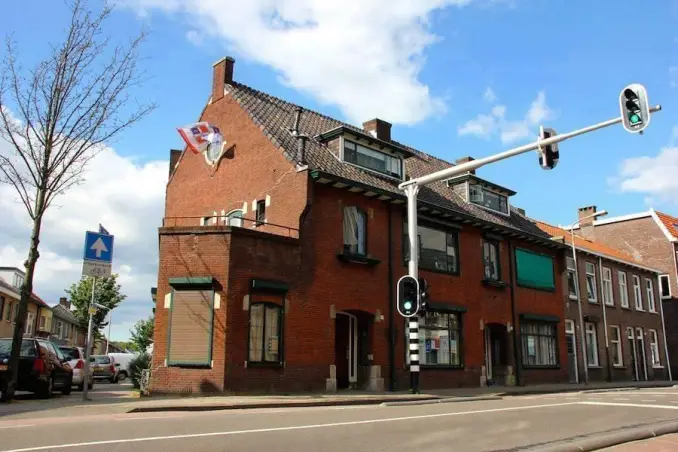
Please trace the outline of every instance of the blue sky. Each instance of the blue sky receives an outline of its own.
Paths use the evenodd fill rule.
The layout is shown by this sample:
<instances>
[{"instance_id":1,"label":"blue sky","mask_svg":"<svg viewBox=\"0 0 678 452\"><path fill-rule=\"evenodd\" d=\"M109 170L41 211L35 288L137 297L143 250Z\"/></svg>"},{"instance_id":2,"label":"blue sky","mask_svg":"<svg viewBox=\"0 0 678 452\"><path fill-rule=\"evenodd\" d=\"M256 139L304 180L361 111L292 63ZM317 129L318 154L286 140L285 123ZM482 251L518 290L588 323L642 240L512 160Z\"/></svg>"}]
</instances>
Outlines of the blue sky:
<instances>
[{"instance_id":1,"label":"blue sky","mask_svg":"<svg viewBox=\"0 0 678 452\"><path fill-rule=\"evenodd\" d=\"M531 216L556 224L572 223L579 206L595 204L616 216L653 207L678 216L678 186L674 176L678 171L678 52L678 3L674 0L635 1L455 0L381 0L343 1L340 10L324 0L260 0L211 2L199 0L120 0L107 26L114 39L125 39L143 28L151 32L143 52L148 82L134 94L140 99L156 101L158 109L112 144L112 155L133 180L140 171L151 171L158 180L166 177L168 150L182 146L175 128L196 120L211 91L211 64L225 54L236 57L235 80L318 111L358 124L375 116L393 122L393 138L450 161L463 156L486 156L533 140L540 123L565 132L619 115L618 94L627 83L637 82L646 85L651 104L661 103L665 110L655 115L643 136L631 135L618 126L560 143L561 161L554 171L541 170L533 153L479 169L478 175L519 192L512 200ZM3 6L0 29L13 31L28 66L47 51L46 42L58 39L68 17L62 3L43 0L30 12L14 1ZM114 338L122 338L131 321L148 313L147 289L153 284L154 244L149 245L144 279L135 278L137 263L131 261L132 252L123 253L121 259L128 259L131 299L123 326L115 327ZM18 260L24 250L20 232L4 237L16 245L0 254L2 260ZM109 218L107 228L123 230L125 213L105 208L99 216ZM137 235L152 243L159 219L150 218ZM58 292L54 277L44 275L42 288L51 295ZM56 263L61 255L77 262L69 247L53 247ZM88 212L75 212L93 228L102 220ZM162 188L152 187L159 198L153 212L162 213ZM140 239L127 235L130 249ZM146 204L134 213L147 215ZM63 268L46 264L46 272Z\"/></svg>"}]
</instances>

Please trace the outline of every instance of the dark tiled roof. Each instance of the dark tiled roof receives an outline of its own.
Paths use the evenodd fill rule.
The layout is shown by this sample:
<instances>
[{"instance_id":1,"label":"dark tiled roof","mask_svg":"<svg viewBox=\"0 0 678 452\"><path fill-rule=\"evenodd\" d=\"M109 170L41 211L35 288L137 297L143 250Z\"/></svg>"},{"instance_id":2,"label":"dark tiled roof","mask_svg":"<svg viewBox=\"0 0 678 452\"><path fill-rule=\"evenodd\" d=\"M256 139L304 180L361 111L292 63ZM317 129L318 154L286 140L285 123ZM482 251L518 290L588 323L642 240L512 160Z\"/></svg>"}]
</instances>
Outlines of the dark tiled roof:
<instances>
[{"instance_id":1,"label":"dark tiled roof","mask_svg":"<svg viewBox=\"0 0 678 452\"><path fill-rule=\"evenodd\" d=\"M299 127L300 132L309 137L306 147L306 158L310 170L317 170L327 174L359 183L398 196L404 196L398 185L399 181L343 163L323 144L314 137L335 128L342 127L364 134L363 130L316 112L304 108ZM297 140L289 131L293 124L295 110L298 106L236 82L227 87L230 93L276 146L280 148L288 160L298 164L296 156ZM444 181L440 181L421 188L418 196L419 202L464 216L478 219L484 222L491 223L505 229L513 229L536 237L549 239L548 235L516 209L512 209L510 216L497 214L463 201ZM403 147L415 155L405 160L406 172L409 177L418 177L453 166L453 164L392 140L393 145Z\"/></svg>"},{"instance_id":2,"label":"dark tiled roof","mask_svg":"<svg viewBox=\"0 0 678 452\"><path fill-rule=\"evenodd\" d=\"M60 304L58 304L52 308L53 315L54 315L73 324L77 324L77 320L74 315L73 312L67 309Z\"/></svg>"},{"instance_id":3,"label":"dark tiled roof","mask_svg":"<svg viewBox=\"0 0 678 452\"><path fill-rule=\"evenodd\" d=\"M10 291L16 295L17 299L19 299L21 295L20 292L17 288L0 278L0 286ZM31 295L31 300L36 304L41 307L45 307L49 308L49 305L45 302L38 296L34 292Z\"/></svg>"}]
</instances>

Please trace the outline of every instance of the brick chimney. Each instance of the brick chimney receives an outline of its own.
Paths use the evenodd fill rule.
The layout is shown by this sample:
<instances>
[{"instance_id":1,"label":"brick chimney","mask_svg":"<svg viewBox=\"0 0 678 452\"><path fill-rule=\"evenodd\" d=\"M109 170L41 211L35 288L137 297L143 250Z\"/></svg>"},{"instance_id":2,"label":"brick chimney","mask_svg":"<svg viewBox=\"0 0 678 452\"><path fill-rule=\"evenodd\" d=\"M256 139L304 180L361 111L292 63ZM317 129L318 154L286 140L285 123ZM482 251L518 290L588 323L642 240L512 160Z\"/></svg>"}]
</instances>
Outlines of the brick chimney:
<instances>
[{"instance_id":1,"label":"brick chimney","mask_svg":"<svg viewBox=\"0 0 678 452\"><path fill-rule=\"evenodd\" d=\"M391 124L378 118L373 119L363 123L363 129L369 134L381 140L386 141L391 141Z\"/></svg>"},{"instance_id":2,"label":"brick chimney","mask_svg":"<svg viewBox=\"0 0 678 452\"><path fill-rule=\"evenodd\" d=\"M455 161L455 164L458 165L462 164L467 163L474 160L474 158L469 156L465 156L465 157L460 158ZM475 175L475 170L472 170L468 172Z\"/></svg>"},{"instance_id":3,"label":"brick chimney","mask_svg":"<svg viewBox=\"0 0 678 452\"><path fill-rule=\"evenodd\" d=\"M225 57L213 64L213 75L212 98L212 103L224 97L224 93L225 85L233 83L233 75L235 60L231 57Z\"/></svg>"},{"instance_id":4,"label":"brick chimney","mask_svg":"<svg viewBox=\"0 0 678 452\"><path fill-rule=\"evenodd\" d=\"M70 310L71 304L69 300L65 297L60 297L59 300L59 304L68 310Z\"/></svg>"},{"instance_id":5,"label":"brick chimney","mask_svg":"<svg viewBox=\"0 0 678 452\"><path fill-rule=\"evenodd\" d=\"M591 206L582 207L578 209L578 215L580 230L582 235L586 237L591 237L593 233L593 223L596 217L590 217L597 212L597 206L593 205ZM587 218L583 220L583 218Z\"/></svg>"},{"instance_id":6,"label":"brick chimney","mask_svg":"<svg viewBox=\"0 0 678 452\"><path fill-rule=\"evenodd\" d=\"M169 176L171 176L177 164L182 153L182 150L178 150L172 149L170 151L169 172Z\"/></svg>"}]
</instances>

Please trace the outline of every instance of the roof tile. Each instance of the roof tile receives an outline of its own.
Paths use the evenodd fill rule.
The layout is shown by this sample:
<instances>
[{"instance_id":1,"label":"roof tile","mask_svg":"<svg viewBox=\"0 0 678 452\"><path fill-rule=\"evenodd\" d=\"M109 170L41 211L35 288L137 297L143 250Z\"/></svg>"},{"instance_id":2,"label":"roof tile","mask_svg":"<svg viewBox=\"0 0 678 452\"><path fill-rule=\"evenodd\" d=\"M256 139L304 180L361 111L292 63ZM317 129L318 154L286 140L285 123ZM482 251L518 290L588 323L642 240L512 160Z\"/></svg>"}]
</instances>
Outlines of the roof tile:
<instances>
[{"instance_id":1,"label":"roof tile","mask_svg":"<svg viewBox=\"0 0 678 452\"><path fill-rule=\"evenodd\" d=\"M674 217L658 211L654 212L658 215L657 216L664 225L669 232L674 238L678 238L678 218Z\"/></svg>"}]
</instances>

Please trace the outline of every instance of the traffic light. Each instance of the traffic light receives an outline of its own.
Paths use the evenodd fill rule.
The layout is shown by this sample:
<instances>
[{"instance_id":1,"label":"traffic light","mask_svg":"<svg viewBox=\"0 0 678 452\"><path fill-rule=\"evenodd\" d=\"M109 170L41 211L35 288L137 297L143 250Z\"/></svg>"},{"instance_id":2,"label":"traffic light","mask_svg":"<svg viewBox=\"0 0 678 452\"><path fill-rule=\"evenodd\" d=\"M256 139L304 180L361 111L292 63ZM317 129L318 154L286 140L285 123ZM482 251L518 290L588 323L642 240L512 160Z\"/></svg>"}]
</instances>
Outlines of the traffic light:
<instances>
[{"instance_id":1,"label":"traffic light","mask_svg":"<svg viewBox=\"0 0 678 452\"><path fill-rule=\"evenodd\" d=\"M539 147L539 163L542 169L552 169L557 166L559 159L558 143L551 143L553 144ZM553 129L540 126L540 141L550 138L557 135L557 132Z\"/></svg>"},{"instance_id":2,"label":"traffic light","mask_svg":"<svg viewBox=\"0 0 678 452\"><path fill-rule=\"evenodd\" d=\"M648 97L645 87L639 84L631 84L624 88L620 95L620 106L624 129L631 133L636 133L641 132L649 125L650 117Z\"/></svg>"},{"instance_id":3,"label":"traffic light","mask_svg":"<svg viewBox=\"0 0 678 452\"><path fill-rule=\"evenodd\" d=\"M428 303L428 299L429 297L428 292L429 286L427 280L423 278L419 278L420 305L420 310L425 311L427 307Z\"/></svg>"},{"instance_id":4,"label":"traffic light","mask_svg":"<svg viewBox=\"0 0 678 452\"><path fill-rule=\"evenodd\" d=\"M399 313L404 317L412 317L419 311L419 299L420 295L419 290L419 284L416 278L406 275L399 279L397 287L397 308Z\"/></svg>"}]
</instances>

